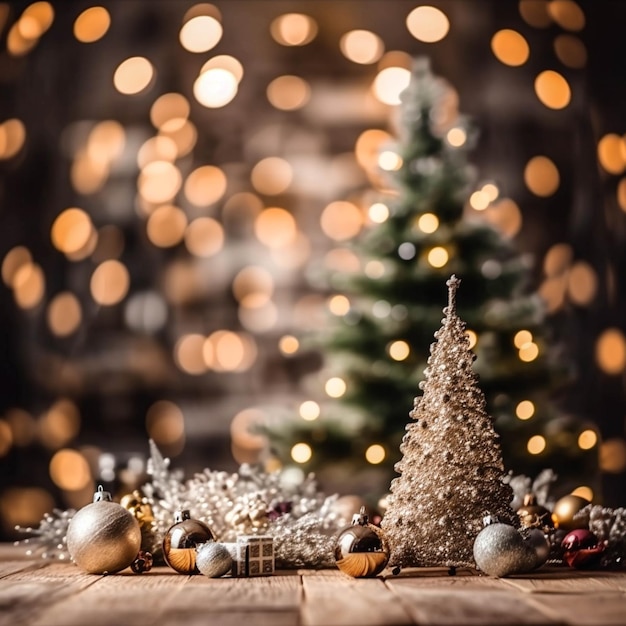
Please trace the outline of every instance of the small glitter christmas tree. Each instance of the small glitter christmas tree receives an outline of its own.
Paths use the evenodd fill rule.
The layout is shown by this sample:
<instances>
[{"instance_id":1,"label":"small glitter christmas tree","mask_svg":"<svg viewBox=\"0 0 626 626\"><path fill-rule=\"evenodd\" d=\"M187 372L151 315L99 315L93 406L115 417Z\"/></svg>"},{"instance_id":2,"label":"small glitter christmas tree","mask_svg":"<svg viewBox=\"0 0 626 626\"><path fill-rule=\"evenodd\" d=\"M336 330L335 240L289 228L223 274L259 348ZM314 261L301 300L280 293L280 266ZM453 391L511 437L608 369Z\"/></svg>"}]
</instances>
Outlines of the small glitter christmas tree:
<instances>
[{"instance_id":1,"label":"small glitter christmas tree","mask_svg":"<svg viewBox=\"0 0 626 626\"><path fill-rule=\"evenodd\" d=\"M389 565L398 567L423 566L474 567L472 551L475 537L483 527L483 518L488 514L498 517L501 522L515 523L515 515L509 505L513 496L511 488L502 482L504 470L498 438L486 409L485 397L478 385L478 376L472 370L474 355L470 349L464 323L456 314L456 294L460 280L453 275L446 283L449 289L449 301L442 327L434 334L438 342L432 343L424 380L420 385L424 395L415 399L414 407L410 414L414 421L408 424L400 447L403 457L394 467L400 475L392 481L389 502L382 524L391 548Z\"/></svg>"}]
</instances>

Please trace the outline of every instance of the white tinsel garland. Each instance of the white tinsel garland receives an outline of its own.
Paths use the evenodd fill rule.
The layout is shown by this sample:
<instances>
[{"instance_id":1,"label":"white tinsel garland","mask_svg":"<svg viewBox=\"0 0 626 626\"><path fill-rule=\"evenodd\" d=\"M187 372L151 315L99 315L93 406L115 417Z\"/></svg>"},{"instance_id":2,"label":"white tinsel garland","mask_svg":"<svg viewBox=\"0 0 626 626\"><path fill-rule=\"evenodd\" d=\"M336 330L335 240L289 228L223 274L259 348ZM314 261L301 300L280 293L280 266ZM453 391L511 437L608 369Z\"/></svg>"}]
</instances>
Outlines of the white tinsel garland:
<instances>
[{"instance_id":1,"label":"white tinsel garland","mask_svg":"<svg viewBox=\"0 0 626 626\"><path fill-rule=\"evenodd\" d=\"M163 457L154 442L150 440L150 458L147 465L150 479L141 489L153 509L157 539L174 523L174 511L189 510L192 517L207 523L218 541L234 542L239 534L268 534L274 538L277 567L283 568L306 567L318 568L332 566L334 562L332 553L335 533L349 521L342 517L334 506L338 495L327 496L319 491L313 475L309 475L300 483L295 485L287 481L285 472L267 473L255 466L245 464L234 474L206 469L185 481L181 471L169 469L170 460ZM45 558L69 559L65 543L66 532L74 511L55 510L52 514L47 514L38 528L17 528L34 536L15 543L26 545L28 554L37 554Z\"/></svg>"}]
</instances>

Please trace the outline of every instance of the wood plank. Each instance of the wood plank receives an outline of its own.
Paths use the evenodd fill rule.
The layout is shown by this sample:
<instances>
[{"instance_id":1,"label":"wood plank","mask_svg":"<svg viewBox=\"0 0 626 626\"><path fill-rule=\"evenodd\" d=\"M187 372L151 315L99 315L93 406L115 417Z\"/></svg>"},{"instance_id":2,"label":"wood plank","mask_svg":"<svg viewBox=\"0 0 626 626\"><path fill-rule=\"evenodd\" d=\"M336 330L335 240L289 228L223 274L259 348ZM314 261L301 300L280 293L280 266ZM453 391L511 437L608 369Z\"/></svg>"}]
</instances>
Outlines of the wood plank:
<instances>
[{"instance_id":1,"label":"wood plank","mask_svg":"<svg viewBox=\"0 0 626 626\"><path fill-rule=\"evenodd\" d=\"M615 593L605 594L591 593L579 595L546 593L538 593L527 596L527 601L533 604L553 617L573 626L623 626L626 622L626 598L623 594Z\"/></svg>"},{"instance_id":2,"label":"wood plank","mask_svg":"<svg viewBox=\"0 0 626 626\"><path fill-rule=\"evenodd\" d=\"M0 580L0 607L4 608L0 615L0 626L15 626L19 624L31 624L52 605L63 602L67 598L72 597L95 582L99 578L92 575L80 573L75 566L68 564L46 563L41 567L21 570L13 573Z\"/></svg>"},{"instance_id":3,"label":"wood plank","mask_svg":"<svg viewBox=\"0 0 626 626\"><path fill-rule=\"evenodd\" d=\"M183 610L190 601L196 606L208 611L216 611L235 608L241 611L261 609L282 610L297 610L301 604L302 588L300 576L278 575L243 578L208 578L204 576L190 576L186 584L183 597L177 598L170 607L175 610Z\"/></svg>"},{"instance_id":4,"label":"wood plank","mask_svg":"<svg viewBox=\"0 0 626 626\"><path fill-rule=\"evenodd\" d=\"M415 581L405 580L387 580L386 584L400 599L415 621L420 624L439 625L462 625L498 626L527 624L542 625L563 623L536 607L526 602L526 596L512 590L508 591L500 589L496 580L476 579L470 583L464 583L463 579L451 580L440 579L435 585L446 586L448 588L435 588L432 579L425 584L422 580Z\"/></svg>"},{"instance_id":5,"label":"wood plank","mask_svg":"<svg viewBox=\"0 0 626 626\"><path fill-rule=\"evenodd\" d=\"M302 577L304 593L304 600L301 613L303 626L382 626L393 624L398 626L413 623L411 617L385 585L383 578L363 579L353 579L335 570L330 570L326 572L320 572Z\"/></svg>"},{"instance_id":6,"label":"wood plank","mask_svg":"<svg viewBox=\"0 0 626 626\"><path fill-rule=\"evenodd\" d=\"M86 575L92 580L92 584L49 606L37 618L28 623L33 626L78 626L106 624L132 624L136 626L154 624L165 610L172 597L181 591L188 577L173 573L169 568L163 567L143 575L136 575L128 570L109 576Z\"/></svg>"},{"instance_id":7,"label":"wood plank","mask_svg":"<svg viewBox=\"0 0 626 626\"><path fill-rule=\"evenodd\" d=\"M588 593L600 593L614 589L607 578L592 577L587 573L574 570L562 570L560 571L535 572L531 575L517 576L501 579L504 583L512 587L528 593L569 593L573 594Z\"/></svg>"}]
</instances>

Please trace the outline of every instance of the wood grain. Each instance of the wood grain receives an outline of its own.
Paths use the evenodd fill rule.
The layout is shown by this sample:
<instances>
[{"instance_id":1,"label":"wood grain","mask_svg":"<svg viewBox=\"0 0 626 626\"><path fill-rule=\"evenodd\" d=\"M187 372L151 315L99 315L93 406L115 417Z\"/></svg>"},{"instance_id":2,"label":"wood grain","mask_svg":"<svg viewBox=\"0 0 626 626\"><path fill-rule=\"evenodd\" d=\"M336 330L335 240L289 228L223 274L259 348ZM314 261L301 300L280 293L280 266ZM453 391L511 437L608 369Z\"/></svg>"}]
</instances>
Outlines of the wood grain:
<instances>
[{"instance_id":1,"label":"wood grain","mask_svg":"<svg viewBox=\"0 0 626 626\"><path fill-rule=\"evenodd\" d=\"M357 624L372 626L413 624L409 614L389 591L382 579L352 579L343 574L332 571L303 576L304 600L302 607L302 625L307 626L353 626Z\"/></svg>"},{"instance_id":2,"label":"wood grain","mask_svg":"<svg viewBox=\"0 0 626 626\"><path fill-rule=\"evenodd\" d=\"M473 584L462 579L454 580L437 579L426 582L421 580L387 581L387 585L400 599L416 622L420 624L446 625L473 624L484 626L531 624L536 625L562 623L554 619L537 607L530 605L522 594L505 590L495 578L476 584L480 579Z\"/></svg>"},{"instance_id":3,"label":"wood grain","mask_svg":"<svg viewBox=\"0 0 626 626\"><path fill-rule=\"evenodd\" d=\"M26 559L0 545L0 626L204 626L212 623L227 626L382 626L418 624L422 626L457 625L506 626L537 625L590 626L626 624L626 572L590 572L560 568L543 568L529 576L500 579L482 575L472 570L460 570L455 577L442 568L404 570L396 577L386 570L383 576L371 579L353 579L336 570L279 571L268 577L215 579L177 574L167 567L158 567L138 577L128 570L111 576L85 574L71 563Z\"/></svg>"}]
</instances>

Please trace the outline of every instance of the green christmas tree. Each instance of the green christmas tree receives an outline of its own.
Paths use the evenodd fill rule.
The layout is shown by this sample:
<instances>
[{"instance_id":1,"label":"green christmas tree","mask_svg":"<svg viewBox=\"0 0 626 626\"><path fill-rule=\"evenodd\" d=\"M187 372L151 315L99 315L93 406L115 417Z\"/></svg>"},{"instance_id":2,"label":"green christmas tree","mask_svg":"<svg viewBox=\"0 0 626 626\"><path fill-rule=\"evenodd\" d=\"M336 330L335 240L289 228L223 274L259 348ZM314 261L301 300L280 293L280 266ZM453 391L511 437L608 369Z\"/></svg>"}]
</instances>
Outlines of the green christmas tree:
<instances>
[{"instance_id":1,"label":"green christmas tree","mask_svg":"<svg viewBox=\"0 0 626 626\"><path fill-rule=\"evenodd\" d=\"M487 512L502 521L512 523L514 514L510 507L513 494L511 488L503 483L504 469L497 435L486 409L485 399L472 368L474 355L470 349L464 323L456 313L456 292L461 281L454 276L447 282L449 289L449 301L442 327L435 334L437 342L432 344L424 381L419 384L424 394L416 399L410 415L414 421L408 425L400 447L403 457L396 465L396 471L401 475L392 481L388 508L382 521L391 547L390 566L473 566L473 542L483 526L483 519Z\"/></svg>"},{"instance_id":2,"label":"green christmas tree","mask_svg":"<svg viewBox=\"0 0 626 626\"><path fill-rule=\"evenodd\" d=\"M549 394L570 376L553 357L541 298L529 290L532 269L527 255L521 254L507 235L467 206L474 174L468 160L471 130L455 108L449 84L432 74L427 59L417 59L398 111L397 143L384 149L396 160L375 190L376 205L382 215L351 243L361 262L362 272L332 275L330 292L347 296L351 308L316 338L325 360L325 372L346 384L341 399L322 402L319 420L293 420L274 432L274 445L285 459L296 442L305 443L313 451L307 467L330 479L373 494L388 485L405 425L406 408L426 365L429 343L440 322L439 296L441 285L452 272L462 276L465 286L458 310L466 322L489 412L496 418L496 430L501 434L505 466L516 473L532 475L549 466L562 478L571 478L570 488L588 483L595 470L595 451L583 451L575 443L584 426L574 419L557 417ZM486 211L496 223L501 217L497 203ZM372 189L363 194L371 199Z\"/></svg>"}]
</instances>

